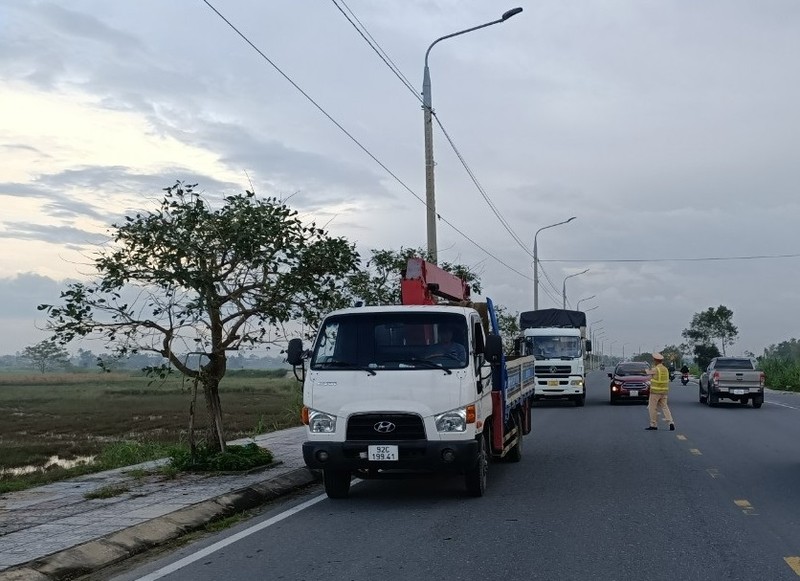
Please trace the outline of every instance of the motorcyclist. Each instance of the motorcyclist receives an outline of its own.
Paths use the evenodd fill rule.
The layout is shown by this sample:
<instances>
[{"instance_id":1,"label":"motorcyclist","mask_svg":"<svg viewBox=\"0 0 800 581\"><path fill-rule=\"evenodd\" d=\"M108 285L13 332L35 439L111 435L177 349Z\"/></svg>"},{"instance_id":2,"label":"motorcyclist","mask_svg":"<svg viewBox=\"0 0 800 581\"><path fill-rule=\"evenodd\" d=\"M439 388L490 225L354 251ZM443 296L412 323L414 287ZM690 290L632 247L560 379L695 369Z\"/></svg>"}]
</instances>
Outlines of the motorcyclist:
<instances>
[{"instance_id":1,"label":"motorcyclist","mask_svg":"<svg viewBox=\"0 0 800 581\"><path fill-rule=\"evenodd\" d=\"M690 371L687 365L685 364L684 363L680 370L681 374L684 375L688 375Z\"/></svg>"}]
</instances>

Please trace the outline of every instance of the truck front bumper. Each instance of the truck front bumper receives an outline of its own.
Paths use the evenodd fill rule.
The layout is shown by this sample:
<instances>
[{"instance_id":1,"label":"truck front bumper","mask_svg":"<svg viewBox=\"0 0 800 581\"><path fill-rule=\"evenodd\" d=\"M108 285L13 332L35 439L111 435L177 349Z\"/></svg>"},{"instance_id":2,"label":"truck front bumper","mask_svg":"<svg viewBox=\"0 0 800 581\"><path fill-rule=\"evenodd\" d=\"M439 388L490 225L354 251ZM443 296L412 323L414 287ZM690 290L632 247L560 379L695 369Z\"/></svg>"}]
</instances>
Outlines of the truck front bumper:
<instances>
[{"instance_id":1,"label":"truck front bumper","mask_svg":"<svg viewBox=\"0 0 800 581\"><path fill-rule=\"evenodd\" d=\"M579 377L574 376L569 378L547 379L537 379L535 384L534 395L535 399L550 398L564 398L578 396L582 396L585 392L585 381Z\"/></svg>"},{"instance_id":2,"label":"truck front bumper","mask_svg":"<svg viewBox=\"0 0 800 581\"><path fill-rule=\"evenodd\" d=\"M402 441L355 441L335 442L305 441L302 446L304 461L310 469L356 470L362 469L435 471L439 472L446 471L461 472L476 465L479 450L477 440L471 439L462 441L430 441L424 440ZM367 459L368 445L398 445L398 461L371 461Z\"/></svg>"}]
</instances>

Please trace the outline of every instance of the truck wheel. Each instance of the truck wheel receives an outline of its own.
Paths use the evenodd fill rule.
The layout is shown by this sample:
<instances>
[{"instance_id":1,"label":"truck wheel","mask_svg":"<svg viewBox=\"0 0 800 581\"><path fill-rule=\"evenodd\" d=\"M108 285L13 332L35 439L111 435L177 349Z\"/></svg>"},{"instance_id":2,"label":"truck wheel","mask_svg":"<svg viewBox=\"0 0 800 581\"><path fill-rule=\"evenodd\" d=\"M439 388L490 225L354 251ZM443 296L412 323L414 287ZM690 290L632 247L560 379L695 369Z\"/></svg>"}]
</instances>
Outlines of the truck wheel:
<instances>
[{"instance_id":1,"label":"truck wheel","mask_svg":"<svg viewBox=\"0 0 800 581\"><path fill-rule=\"evenodd\" d=\"M580 395L575 397L574 402L576 407L583 407L585 404L585 396L586 398L585 391L584 393Z\"/></svg>"},{"instance_id":2,"label":"truck wheel","mask_svg":"<svg viewBox=\"0 0 800 581\"><path fill-rule=\"evenodd\" d=\"M707 402L709 407L716 407L719 402L719 397L715 394L709 391L707 398Z\"/></svg>"},{"instance_id":3,"label":"truck wheel","mask_svg":"<svg viewBox=\"0 0 800 581\"><path fill-rule=\"evenodd\" d=\"M522 457L523 439L522 424L521 413L514 413L514 424L517 429L517 441L513 447L509 451L504 458L509 462L513 463L521 461Z\"/></svg>"},{"instance_id":4,"label":"truck wheel","mask_svg":"<svg viewBox=\"0 0 800 581\"><path fill-rule=\"evenodd\" d=\"M323 471L323 482L325 491L328 497L332 499L341 499L348 498L351 481L351 473L348 471L325 469Z\"/></svg>"},{"instance_id":5,"label":"truck wheel","mask_svg":"<svg viewBox=\"0 0 800 581\"><path fill-rule=\"evenodd\" d=\"M753 408L754 408L758 409L762 407L763 403L763 396L757 396L752 398L752 402Z\"/></svg>"},{"instance_id":6,"label":"truck wheel","mask_svg":"<svg viewBox=\"0 0 800 581\"><path fill-rule=\"evenodd\" d=\"M704 396L702 390L699 386L698 388L699 397L699 401L702 405L707 403L707 396Z\"/></svg>"},{"instance_id":7,"label":"truck wheel","mask_svg":"<svg viewBox=\"0 0 800 581\"><path fill-rule=\"evenodd\" d=\"M474 497L482 497L485 493L487 486L489 455L488 446L489 430L485 430L484 434L480 436L478 441L479 447L478 457L475 465L467 470L465 474L465 483L468 494Z\"/></svg>"}]
</instances>

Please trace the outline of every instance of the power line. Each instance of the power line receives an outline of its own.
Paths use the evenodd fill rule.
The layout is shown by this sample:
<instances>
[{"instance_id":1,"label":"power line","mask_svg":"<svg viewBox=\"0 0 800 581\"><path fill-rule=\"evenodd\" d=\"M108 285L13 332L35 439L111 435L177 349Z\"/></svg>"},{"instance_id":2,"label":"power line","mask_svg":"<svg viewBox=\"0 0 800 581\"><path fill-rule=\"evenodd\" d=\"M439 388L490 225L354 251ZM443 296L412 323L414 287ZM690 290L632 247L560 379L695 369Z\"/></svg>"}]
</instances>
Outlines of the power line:
<instances>
[{"instance_id":1,"label":"power line","mask_svg":"<svg viewBox=\"0 0 800 581\"><path fill-rule=\"evenodd\" d=\"M647 263L670 262L697 262L720 261L755 260L777 259L796 258L800 257L800 253L792 254L757 255L741 256L715 257L694 257L672 258L634 259L548 259L544 260L540 259L539 262L563 263Z\"/></svg>"},{"instance_id":2,"label":"power line","mask_svg":"<svg viewBox=\"0 0 800 581\"><path fill-rule=\"evenodd\" d=\"M370 33L366 27L343 0L332 0L332 2L353 27L361 37L415 97L422 103L422 99L399 68ZM514 230L495 205L449 134L439 116L432 112L435 119L450 146L479 192L501 224L522 249L531 257L532 253ZM352 17L348 16L339 4L340 3L345 7ZM354 21L359 22L357 26Z\"/></svg>"},{"instance_id":3,"label":"power line","mask_svg":"<svg viewBox=\"0 0 800 581\"><path fill-rule=\"evenodd\" d=\"M311 103L330 121L407 191L415 198L427 207L427 203L359 141L280 68L243 33L207 0L200 0L205 4L254 50L282 76L287 81ZM486 249L449 221L437 213L440 220L441 220L473 245L513 272L529 280L533 280Z\"/></svg>"},{"instance_id":4,"label":"power line","mask_svg":"<svg viewBox=\"0 0 800 581\"><path fill-rule=\"evenodd\" d=\"M418 101L423 102L422 98L411 83L369 32L365 26L345 2L344 0L332 0L333 3L361 36L390 69L415 97ZM351 19L340 6L338 2L342 4L353 18ZM353 21L358 22L358 27Z\"/></svg>"}]
</instances>

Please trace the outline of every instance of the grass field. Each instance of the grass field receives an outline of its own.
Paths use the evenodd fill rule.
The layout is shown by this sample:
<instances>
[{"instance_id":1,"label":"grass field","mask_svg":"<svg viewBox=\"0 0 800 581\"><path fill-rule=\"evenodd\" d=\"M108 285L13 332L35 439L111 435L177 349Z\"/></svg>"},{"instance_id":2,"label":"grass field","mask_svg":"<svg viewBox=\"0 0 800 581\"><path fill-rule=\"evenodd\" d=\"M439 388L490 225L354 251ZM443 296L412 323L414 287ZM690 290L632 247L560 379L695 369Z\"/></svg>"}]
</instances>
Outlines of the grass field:
<instances>
[{"instance_id":1,"label":"grass field","mask_svg":"<svg viewBox=\"0 0 800 581\"><path fill-rule=\"evenodd\" d=\"M149 385L149 379L137 374L10 374L0 374L0 472L27 466L43 466L53 455L65 460L97 455L118 442L135 442L159 448L161 444L174 444L186 441L191 385L176 377ZM279 429L299 424L299 410L301 403L301 386L293 377L267 377L268 372L229 372L220 387L224 426L228 440ZM207 425L203 395L199 390L195 423L196 430L202 430ZM3 473L0 480L9 477Z\"/></svg>"}]
</instances>

